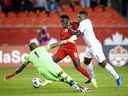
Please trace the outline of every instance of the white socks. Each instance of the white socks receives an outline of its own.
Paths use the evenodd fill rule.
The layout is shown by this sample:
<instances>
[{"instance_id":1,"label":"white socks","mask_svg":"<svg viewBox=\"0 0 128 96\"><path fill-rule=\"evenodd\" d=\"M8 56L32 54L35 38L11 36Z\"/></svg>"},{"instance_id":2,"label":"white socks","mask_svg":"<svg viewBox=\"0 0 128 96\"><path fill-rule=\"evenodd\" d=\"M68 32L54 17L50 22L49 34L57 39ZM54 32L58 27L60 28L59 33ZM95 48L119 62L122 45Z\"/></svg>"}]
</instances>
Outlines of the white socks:
<instances>
[{"instance_id":1,"label":"white socks","mask_svg":"<svg viewBox=\"0 0 128 96\"><path fill-rule=\"evenodd\" d=\"M114 69L108 62L105 67L106 70L116 79L120 78L119 77L118 73L114 70ZM88 72L91 77L91 78L95 79L95 77L93 65L92 63L91 63L87 65L87 70Z\"/></svg>"},{"instance_id":2,"label":"white socks","mask_svg":"<svg viewBox=\"0 0 128 96\"><path fill-rule=\"evenodd\" d=\"M116 79L120 78L119 77L119 76L112 66L108 63L107 64L105 67L106 70Z\"/></svg>"},{"instance_id":3,"label":"white socks","mask_svg":"<svg viewBox=\"0 0 128 96\"><path fill-rule=\"evenodd\" d=\"M92 63L91 63L87 65L87 70L89 74L91 77L91 78L95 79L95 77L93 65Z\"/></svg>"}]
</instances>

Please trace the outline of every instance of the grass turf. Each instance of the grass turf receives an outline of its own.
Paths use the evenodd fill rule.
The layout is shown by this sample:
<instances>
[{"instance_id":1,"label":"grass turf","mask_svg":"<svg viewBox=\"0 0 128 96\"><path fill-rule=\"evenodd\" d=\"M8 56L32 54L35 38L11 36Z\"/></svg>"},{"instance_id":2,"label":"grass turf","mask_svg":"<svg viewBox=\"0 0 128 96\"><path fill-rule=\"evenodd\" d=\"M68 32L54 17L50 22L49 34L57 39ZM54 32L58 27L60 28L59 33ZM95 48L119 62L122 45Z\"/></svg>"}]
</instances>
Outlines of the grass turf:
<instances>
[{"instance_id":1,"label":"grass turf","mask_svg":"<svg viewBox=\"0 0 128 96\"><path fill-rule=\"evenodd\" d=\"M98 87L97 89L93 88L91 84L87 85L84 84L85 79L84 78L84 77L77 72L72 66L69 67L64 67L65 72L67 73L71 76L81 84L85 86L91 87L93 89L89 91L91 92L85 93L79 93L75 92L67 85L63 83L57 82L55 82L51 84L47 85L44 87L42 87L34 89L32 86L31 81L32 77L37 76L39 76L37 71L33 68L27 68L20 74L16 76L13 80L9 80L9 81L3 79L3 76L7 73L13 72L16 69L12 68L0 68L0 96L128 96L128 66L120 68L116 68L119 73L123 76L123 86L120 88L116 88L115 82L113 78L105 71L101 68L96 66L95 68L96 78L97 76Z\"/></svg>"}]
</instances>

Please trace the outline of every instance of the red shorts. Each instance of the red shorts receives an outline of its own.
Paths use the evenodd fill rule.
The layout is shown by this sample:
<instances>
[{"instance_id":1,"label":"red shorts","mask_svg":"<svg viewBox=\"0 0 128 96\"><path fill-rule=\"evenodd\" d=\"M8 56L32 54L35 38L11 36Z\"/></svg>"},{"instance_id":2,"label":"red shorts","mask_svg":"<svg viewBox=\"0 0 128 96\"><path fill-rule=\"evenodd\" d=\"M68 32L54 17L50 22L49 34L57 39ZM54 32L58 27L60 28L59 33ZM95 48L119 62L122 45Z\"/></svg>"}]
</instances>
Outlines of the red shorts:
<instances>
[{"instance_id":1,"label":"red shorts","mask_svg":"<svg viewBox=\"0 0 128 96\"><path fill-rule=\"evenodd\" d=\"M67 44L60 46L55 55L53 56L60 59L61 60L65 58L66 56L70 56L70 58L71 58L73 62L80 60L79 57L77 49L75 45L73 44Z\"/></svg>"}]
</instances>

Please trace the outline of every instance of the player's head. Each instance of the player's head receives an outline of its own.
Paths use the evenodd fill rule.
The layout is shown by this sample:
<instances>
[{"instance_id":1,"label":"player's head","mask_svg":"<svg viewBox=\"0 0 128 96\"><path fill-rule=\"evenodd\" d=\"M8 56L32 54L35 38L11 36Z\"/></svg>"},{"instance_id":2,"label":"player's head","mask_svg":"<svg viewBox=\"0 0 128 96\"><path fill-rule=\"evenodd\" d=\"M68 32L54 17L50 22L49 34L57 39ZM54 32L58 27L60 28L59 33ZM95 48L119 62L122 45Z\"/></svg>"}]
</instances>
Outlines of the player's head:
<instances>
[{"instance_id":1,"label":"player's head","mask_svg":"<svg viewBox=\"0 0 128 96\"><path fill-rule=\"evenodd\" d=\"M63 28L68 28L70 25L70 20L69 16L64 14L65 15L61 15L60 17L60 21Z\"/></svg>"},{"instance_id":2,"label":"player's head","mask_svg":"<svg viewBox=\"0 0 128 96\"><path fill-rule=\"evenodd\" d=\"M31 51L38 47L39 45L34 42L33 42L29 44L29 47Z\"/></svg>"},{"instance_id":3,"label":"player's head","mask_svg":"<svg viewBox=\"0 0 128 96\"><path fill-rule=\"evenodd\" d=\"M40 41L44 40L45 42L45 40L49 40L49 34L48 34L46 29L42 28L43 29L39 29L37 36L37 39Z\"/></svg>"},{"instance_id":4,"label":"player's head","mask_svg":"<svg viewBox=\"0 0 128 96\"><path fill-rule=\"evenodd\" d=\"M79 22L87 18L88 17L88 13L84 11L80 11L78 15L78 20Z\"/></svg>"}]
</instances>

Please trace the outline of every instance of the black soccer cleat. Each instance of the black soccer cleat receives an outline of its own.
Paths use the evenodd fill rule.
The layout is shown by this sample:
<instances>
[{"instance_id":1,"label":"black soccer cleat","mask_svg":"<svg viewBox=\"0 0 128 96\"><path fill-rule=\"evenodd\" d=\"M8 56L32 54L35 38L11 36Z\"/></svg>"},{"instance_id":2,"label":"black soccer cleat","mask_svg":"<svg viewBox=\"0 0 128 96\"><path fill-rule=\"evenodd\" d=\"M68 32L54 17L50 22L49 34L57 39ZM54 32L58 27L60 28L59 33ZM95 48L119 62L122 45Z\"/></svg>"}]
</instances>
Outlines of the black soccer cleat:
<instances>
[{"instance_id":1,"label":"black soccer cleat","mask_svg":"<svg viewBox=\"0 0 128 96\"><path fill-rule=\"evenodd\" d=\"M87 84L91 83L91 80L87 80L86 82L85 80L85 84Z\"/></svg>"}]
</instances>

